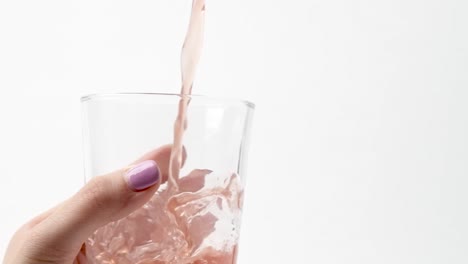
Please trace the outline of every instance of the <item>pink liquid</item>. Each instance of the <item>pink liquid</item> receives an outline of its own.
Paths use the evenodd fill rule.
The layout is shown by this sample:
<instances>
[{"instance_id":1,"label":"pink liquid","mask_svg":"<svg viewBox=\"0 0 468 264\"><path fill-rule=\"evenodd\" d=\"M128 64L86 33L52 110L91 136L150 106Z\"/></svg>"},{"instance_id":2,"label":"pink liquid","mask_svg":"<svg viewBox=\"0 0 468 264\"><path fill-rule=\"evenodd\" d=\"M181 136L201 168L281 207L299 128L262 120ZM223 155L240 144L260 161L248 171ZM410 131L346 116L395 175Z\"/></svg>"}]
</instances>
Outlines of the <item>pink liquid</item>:
<instances>
[{"instance_id":1,"label":"pink liquid","mask_svg":"<svg viewBox=\"0 0 468 264\"><path fill-rule=\"evenodd\" d=\"M191 17L187 34L182 48L181 57L181 67L182 79L181 98L179 105L178 114L174 126L174 138L169 170L169 186L175 191L177 191L177 182L179 175L182 162L183 145L183 139L184 133L187 127L187 110L195 76L197 66L202 52L205 16L205 0L193 0Z\"/></svg>"},{"instance_id":2,"label":"pink liquid","mask_svg":"<svg viewBox=\"0 0 468 264\"><path fill-rule=\"evenodd\" d=\"M88 263L132 264L235 264L236 260L243 192L241 183L238 175L234 173L227 175L220 175L208 170L194 170L188 175L180 178L180 171L183 159L183 139L187 124L187 113L197 65L201 54L203 43L205 0L193 0L192 11L188 32L182 50L181 62L182 82L181 97L178 107L178 114L174 124L174 137L169 166L169 175L167 183L163 184L153 198L147 204L124 219L112 223L98 230L87 242L86 252Z\"/></svg>"},{"instance_id":3,"label":"pink liquid","mask_svg":"<svg viewBox=\"0 0 468 264\"><path fill-rule=\"evenodd\" d=\"M236 259L243 191L240 191L239 175L233 174L229 177L225 175L217 175L208 170L195 170L178 181L179 190L176 194L167 185L162 187L152 200L126 218L109 224L99 230L87 241L86 254L89 263L145 264L236 264Z\"/></svg>"}]
</instances>

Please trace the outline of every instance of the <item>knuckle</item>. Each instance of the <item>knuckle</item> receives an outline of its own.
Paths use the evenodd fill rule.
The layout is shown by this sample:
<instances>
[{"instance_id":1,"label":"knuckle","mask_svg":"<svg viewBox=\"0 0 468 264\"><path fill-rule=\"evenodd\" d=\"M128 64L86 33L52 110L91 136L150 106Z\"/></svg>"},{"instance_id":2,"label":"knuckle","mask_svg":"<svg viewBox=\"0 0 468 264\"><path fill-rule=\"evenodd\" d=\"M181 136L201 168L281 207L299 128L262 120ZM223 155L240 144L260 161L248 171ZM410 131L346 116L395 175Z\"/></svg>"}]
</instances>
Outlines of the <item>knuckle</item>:
<instances>
[{"instance_id":1,"label":"knuckle","mask_svg":"<svg viewBox=\"0 0 468 264\"><path fill-rule=\"evenodd\" d=\"M110 184L108 180L101 176L98 176L89 181L85 188L83 189L81 194L86 202L90 207L91 211L103 211L111 206L113 202L113 198L111 193L109 190Z\"/></svg>"}]
</instances>

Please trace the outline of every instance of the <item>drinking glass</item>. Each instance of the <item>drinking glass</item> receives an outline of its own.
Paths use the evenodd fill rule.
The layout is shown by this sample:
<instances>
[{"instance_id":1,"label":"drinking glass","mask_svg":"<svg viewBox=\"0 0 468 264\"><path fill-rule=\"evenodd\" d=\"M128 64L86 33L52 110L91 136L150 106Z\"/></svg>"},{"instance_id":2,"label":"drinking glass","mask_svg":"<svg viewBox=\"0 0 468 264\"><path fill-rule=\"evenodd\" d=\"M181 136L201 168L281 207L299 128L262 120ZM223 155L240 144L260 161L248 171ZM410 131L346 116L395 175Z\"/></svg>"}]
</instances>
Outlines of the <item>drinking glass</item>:
<instances>
[{"instance_id":1,"label":"drinking glass","mask_svg":"<svg viewBox=\"0 0 468 264\"><path fill-rule=\"evenodd\" d=\"M148 203L125 218L109 224L99 229L86 241L85 250L89 263L148 263L213 264L236 263L246 172L247 150L254 105L248 101L190 95L187 114L187 129L184 135L183 143L187 156L180 173L180 182L198 180L197 187L184 189L176 193L170 193L166 182L162 183L159 189ZM82 98L85 169L86 182L95 176L104 174L126 166L137 158L150 151L173 141L174 126L181 94L120 93L91 95Z\"/></svg>"}]
</instances>

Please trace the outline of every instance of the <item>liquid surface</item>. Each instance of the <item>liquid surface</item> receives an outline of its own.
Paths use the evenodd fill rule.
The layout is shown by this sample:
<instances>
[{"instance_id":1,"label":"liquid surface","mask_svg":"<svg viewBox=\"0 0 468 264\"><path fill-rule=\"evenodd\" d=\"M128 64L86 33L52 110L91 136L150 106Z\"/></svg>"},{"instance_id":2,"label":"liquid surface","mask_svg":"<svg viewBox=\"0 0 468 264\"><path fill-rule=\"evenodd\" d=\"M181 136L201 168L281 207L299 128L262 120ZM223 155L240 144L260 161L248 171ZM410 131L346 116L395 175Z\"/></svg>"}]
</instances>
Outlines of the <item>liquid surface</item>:
<instances>
[{"instance_id":1,"label":"liquid surface","mask_svg":"<svg viewBox=\"0 0 468 264\"><path fill-rule=\"evenodd\" d=\"M87 242L86 253L89 263L147 264L231 264L236 263L237 246L238 241L243 194L238 174L226 175L217 174L208 170L195 170L179 180L179 193L175 194L165 184L148 203L124 219L109 224L98 230Z\"/></svg>"}]
</instances>

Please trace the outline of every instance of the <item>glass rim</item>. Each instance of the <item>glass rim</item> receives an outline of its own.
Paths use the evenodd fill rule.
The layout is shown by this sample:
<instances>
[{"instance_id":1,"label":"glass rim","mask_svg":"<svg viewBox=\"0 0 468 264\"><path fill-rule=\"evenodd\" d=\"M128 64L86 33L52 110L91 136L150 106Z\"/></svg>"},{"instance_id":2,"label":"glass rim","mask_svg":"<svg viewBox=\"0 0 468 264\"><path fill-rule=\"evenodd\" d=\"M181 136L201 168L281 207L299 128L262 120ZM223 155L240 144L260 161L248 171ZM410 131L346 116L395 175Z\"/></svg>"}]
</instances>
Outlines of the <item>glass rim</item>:
<instances>
[{"instance_id":1,"label":"glass rim","mask_svg":"<svg viewBox=\"0 0 468 264\"><path fill-rule=\"evenodd\" d=\"M86 102L91 100L108 99L118 97L142 96L146 96L169 97L187 97L195 99L199 98L202 99L207 99L211 101L222 102L235 102L243 104L252 109L255 109L255 104L247 100L236 98L223 97L213 96L208 96L196 94L188 95L184 95L173 93L156 93L144 92L140 93L136 92L128 92L126 93L97 93L85 95L80 98L80 102Z\"/></svg>"}]
</instances>

